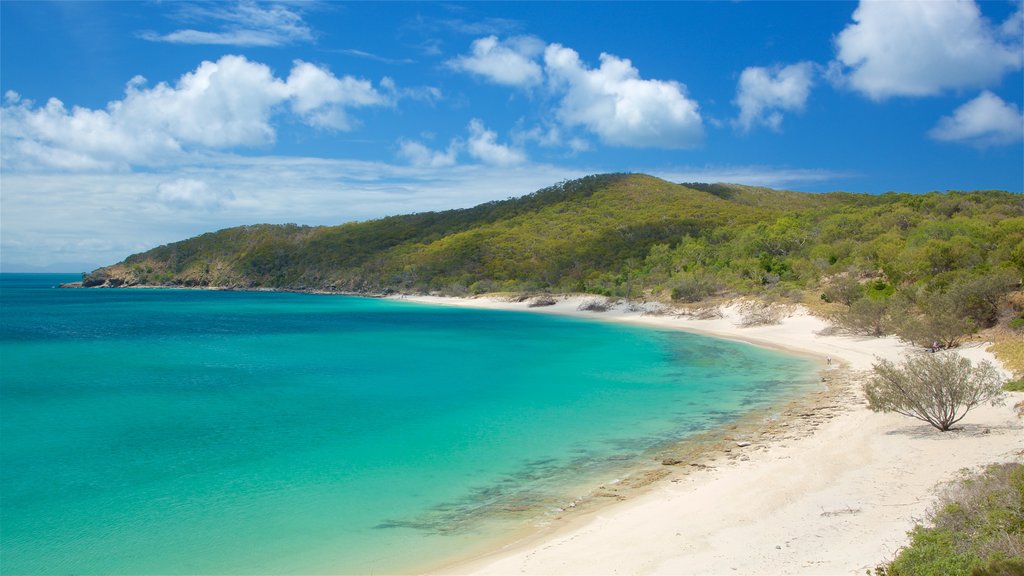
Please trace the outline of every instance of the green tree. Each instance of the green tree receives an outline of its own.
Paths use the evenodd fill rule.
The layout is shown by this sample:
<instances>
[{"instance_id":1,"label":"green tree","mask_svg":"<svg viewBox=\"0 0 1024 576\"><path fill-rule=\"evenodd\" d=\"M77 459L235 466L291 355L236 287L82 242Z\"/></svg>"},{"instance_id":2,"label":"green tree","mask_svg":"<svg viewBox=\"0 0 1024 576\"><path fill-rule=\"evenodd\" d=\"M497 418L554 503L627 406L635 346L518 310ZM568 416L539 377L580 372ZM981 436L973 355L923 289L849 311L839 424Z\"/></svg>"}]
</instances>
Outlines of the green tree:
<instances>
[{"instance_id":1,"label":"green tree","mask_svg":"<svg viewBox=\"0 0 1024 576\"><path fill-rule=\"evenodd\" d=\"M1000 405L1004 398L1002 387L1003 379L995 367L985 360L975 366L967 359L953 353L936 353L911 356L899 365L884 359L873 365L875 376L865 384L864 389L870 410L878 412L894 412L927 422L940 431L947 431L972 409L984 403Z\"/></svg>"},{"instance_id":2,"label":"green tree","mask_svg":"<svg viewBox=\"0 0 1024 576\"><path fill-rule=\"evenodd\" d=\"M867 297L863 297L853 302L848 310L834 318L835 322L844 329L854 334L874 336L879 337L890 333L890 306L888 301Z\"/></svg>"}]
</instances>

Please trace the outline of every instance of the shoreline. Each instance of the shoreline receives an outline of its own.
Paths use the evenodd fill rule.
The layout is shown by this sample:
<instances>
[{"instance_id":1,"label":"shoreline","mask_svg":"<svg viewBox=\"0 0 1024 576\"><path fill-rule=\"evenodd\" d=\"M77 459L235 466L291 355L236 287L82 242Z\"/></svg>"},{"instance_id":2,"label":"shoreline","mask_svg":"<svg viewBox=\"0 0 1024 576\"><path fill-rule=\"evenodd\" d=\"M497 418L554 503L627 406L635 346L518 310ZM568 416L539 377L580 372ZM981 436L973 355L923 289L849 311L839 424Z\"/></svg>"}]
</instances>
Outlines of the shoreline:
<instances>
[{"instance_id":1,"label":"shoreline","mask_svg":"<svg viewBox=\"0 0 1024 576\"><path fill-rule=\"evenodd\" d=\"M682 440L675 448L689 446L689 452L669 456L679 462L656 469L634 487L608 492L603 486L545 526L528 529L490 550L472 552L445 564L422 567L429 574L574 574L585 573L678 574L861 574L890 559L908 540L906 533L924 515L933 500L936 484L954 479L959 470L999 461L1024 461L1024 432L1011 407L1024 393L1008 393L1008 404L1000 407L981 406L971 411L957 430L941 434L923 422L897 415L870 413L860 388L876 357L898 360L913 349L895 339L821 335L827 324L798 306L778 324L739 328L739 304L724 305L721 316L708 319L649 313L659 305L620 304L602 313L577 310L594 296L560 296L554 305L530 308L527 301L511 302L495 297L458 298L427 296L391 296L396 300L424 304L535 312L677 330L743 342L819 359L826 375L826 389L782 402L776 420L763 419L763 415L707 433L704 443ZM955 351L973 360L998 361L979 344L968 344Z\"/></svg>"},{"instance_id":2,"label":"shoreline","mask_svg":"<svg viewBox=\"0 0 1024 576\"><path fill-rule=\"evenodd\" d=\"M995 462L1024 461L1024 429L1010 406L1024 398L1024 393L1008 393L1005 407L976 407L954 432L940 433L924 423L894 414L876 414L867 410L860 387L876 357L897 360L915 350L895 339L826 335L827 323L796 305L778 324L740 328L741 305L736 301L722 305L719 315L682 315L659 304L619 303L600 313L578 310L583 303L605 299L590 295L560 295L552 305L537 305L536 298L511 300L497 295L468 298L227 287L129 286L135 288L304 293L381 298L422 304L542 313L684 331L751 344L818 359L827 370L828 390L782 402L777 419L748 422L750 432L739 447L740 432L730 436L729 425L714 429L710 441L698 447L684 439L674 446L689 449L633 486L604 491L604 485L572 504L544 526L530 525L438 564L413 566L412 572L436 574L726 574L860 574L892 558L908 540L906 532L928 511L939 483L955 479L959 470ZM971 342L954 351L975 361L986 359L1000 365L983 343Z\"/></svg>"}]
</instances>

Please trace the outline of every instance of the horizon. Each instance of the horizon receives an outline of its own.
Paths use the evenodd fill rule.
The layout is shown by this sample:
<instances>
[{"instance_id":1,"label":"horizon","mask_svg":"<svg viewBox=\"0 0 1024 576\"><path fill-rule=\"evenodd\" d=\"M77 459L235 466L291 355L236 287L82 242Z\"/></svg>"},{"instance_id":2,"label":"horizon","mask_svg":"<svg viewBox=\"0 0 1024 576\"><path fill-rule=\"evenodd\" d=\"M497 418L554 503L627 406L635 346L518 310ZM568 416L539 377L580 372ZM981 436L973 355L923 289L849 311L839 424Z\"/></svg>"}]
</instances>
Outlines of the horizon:
<instances>
[{"instance_id":1,"label":"horizon","mask_svg":"<svg viewBox=\"0 0 1024 576\"><path fill-rule=\"evenodd\" d=\"M0 270L7 272L89 271L151 248L219 229L260 222L332 225L409 213L462 208L526 194L566 179L607 172L645 173L674 182L724 182L808 192L849 191L868 194L996 189L1024 193L1024 61L1024 5L1018 1L974 3L664 3L541 4L287 3L242 1L217 3L0 3L3 204Z\"/></svg>"}]
</instances>

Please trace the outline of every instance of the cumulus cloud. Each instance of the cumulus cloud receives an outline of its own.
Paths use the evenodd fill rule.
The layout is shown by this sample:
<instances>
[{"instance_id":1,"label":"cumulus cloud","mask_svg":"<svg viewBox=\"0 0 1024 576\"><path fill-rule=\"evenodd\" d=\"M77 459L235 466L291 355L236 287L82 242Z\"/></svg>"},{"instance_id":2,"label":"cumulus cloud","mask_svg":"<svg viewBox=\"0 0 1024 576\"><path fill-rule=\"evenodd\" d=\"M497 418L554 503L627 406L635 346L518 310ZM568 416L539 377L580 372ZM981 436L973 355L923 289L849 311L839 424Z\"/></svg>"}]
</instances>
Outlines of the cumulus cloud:
<instances>
[{"instance_id":1,"label":"cumulus cloud","mask_svg":"<svg viewBox=\"0 0 1024 576\"><path fill-rule=\"evenodd\" d=\"M312 126L342 130L350 130L350 122L345 113L345 108L378 105L386 103L385 97L375 89L369 81L348 76L337 78L330 71L296 59L286 84L292 100L292 109L306 120ZM393 89L393 84L388 78L381 84Z\"/></svg>"},{"instance_id":2,"label":"cumulus cloud","mask_svg":"<svg viewBox=\"0 0 1024 576\"><path fill-rule=\"evenodd\" d=\"M301 42L310 42L315 39L312 29L304 22L301 14L294 9L294 5L273 4L263 5L248 0L235 3L183 4L178 16L188 20L212 21L219 24L219 31L205 31L193 29L183 29L165 34L148 31L140 32L139 36L149 41L183 44L201 44L247 46L278 46Z\"/></svg>"},{"instance_id":3,"label":"cumulus cloud","mask_svg":"<svg viewBox=\"0 0 1024 576\"><path fill-rule=\"evenodd\" d=\"M581 126L594 133L606 144L635 147L685 148L698 145L703 138L703 126L697 103L687 98L685 86L679 82L642 79L630 60L602 52L600 68L592 69L581 62L577 52L557 44L550 44L544 53L545 69L553 88L564 92L557 113L560 120L568 126Z\"/></svg>"},{"instance_id":4,"label":"cumulus cloud","mask_svg":"<svg viewBox=\"0 0 1024 576\"><path fill-rule=\"evenodd\" d=\"M530 87L540 84L544 79L540 65L534 60L544 52L544 43L537 38L526 36L514 37L501 41L494 35L475 40L471 47L471 54L460 56L447 62L448 66L456 70L467 72L481 76L494 83L511 86Z\"/></svg>"},{"instance_id":5,"label":"cumulus cloud","mask_svg":"<svg viewBox=\"0 0 1024 576\"><path fill-rule=\"evenodd\" d=\"M833 64L833 78L877 101L894 96L930 96L946 90L988 86L999 81L1006 72L1021 68L1022 63L1022 43L1020 34L1012 32L1020 28L1020 11L1001 27L995 27L982 17L980 10L973 1L959 2L940 1L890 2L863 0L853 14L854 23L847 26L836 38L837 59Z\"/></svg>"},{"instance_id":6,"label":"cumulus cloud","mask_svg":"<svg viewBox=\"0 0 1024 576\"><path fill-rule=\"evenodd\" d=\"M49 173L5 172L3 178L2 234L0 238L0 268L4 271L27 271L56 266L59 271L87 271L159 245L230 226L260 222L295 222L305 224L335 224L396 214L467 207L526 193L565 179L583 176L591 169L532 164L503 167L476 163L444 168L419 167L362 161L296 157L217 154L200 158L188 165L133 172ZM234 190L233 198L221 198L230 209L212 210L193 209L185 219L179 206L170 206L158 198L157 189L179 180L204 182L207 195L217 190Z\"/></svg>"},{"instance_id":7,"label":"cumulus cloud","mask_svg":"<svg viewBox=\"0 0 1024 576\"><path fill-rule=\"evenodd\" d=\"M735 103L740 108L740 112L734 124L743 130L748 131L756 124L764 125L776 131L780 129L783 111L798 111L804 109L813 81L814 65L808 61L783 67L766 68L762 67L748 67L740 75Z\"/></svg>"},{"instance_id":8,"label":"cumulus cloud","mask_svg":"<svg viewBox=\"0 0 1024 576\"><path fill-rule=\"evenodd\" d=\"M44 166L65 169L126 169L134 165L158 165L172 160L189 151L261 146L272 143L277 135L270 122L272 115L283 111L285 102L304 122L317 127L346 130L352 126L345 112L346 108L386 104L388 100L367 81L347 76L339 78L326 69L296 60L287 81L276 77L267 65L230 55L213 62L204 61L193 71L185 74L173 85L162 82L150 88L140 75L127 82L124 98L108 103L105 109L67 108L63 102L52 97L43 107L9 94L2 109L4 166L13 167Z\"/></svg>"},{"instance_id":9,"label":"cumulus cloud","mask_svg":"<svg viewBox=\"0 0 1024 576\"><path fill-rule=\"evenodd\" d=\"M157 198L160 202L173 207L184 208L190 208L213 209L218 208L226 201L232 200L234 196L230 190L222 189L211 189L204 181L190 178L180 178L172 181L160 183L157 187L156 192Z\"/></svg>"},{"instance_id":10,"label":"cumulus cloud","mask_svg":"<svg viewBox=\"0 0 1024 576\"><path fill-rule=\"evenodd\" d=\"M979 96L957 108L952 115L941 118L938 123L929 133L932 138L942 141L959 142L981 147L1011 144L1024 139L1024 117L1015 105L1005 102L996 95L988 91L983 91Z\"/></svg>"},{"instance_id":11,"label":"cumulus cloud","mask_svg":"<svg viewBox=\"0 0 1024 576\"><path fill-rule=\"evenodd\" d=\"M453 141L446 151L442 151L432 150L425 145L419 142L410 140L399 140L399 156L407 161L412 165L418 167L425 167L436 168L452 166L456 163L458 148L458 143Z\"/></svg>"},{"instance_id":12,"label":"cumulus cloud","mask_svg":"<svg viewBox=\"0 0 1024 576\"><path fill-rule=\"evenodd\" d=\"M567 147L570 155L575 155L590 149L590 143L586 140L576 136L567 138L558 125L552 124L546 124L542 126L535 126L529 129L518 129L512 132L512 139L519 147L529 142L533 142L544 148Z\"/></svg>"},{"instance_id":13,"label":"cumulus cloud","mask_svg":"<svg viewBox=\"0 0 1024 576\"><path fill-rule=\"evenodd\" d=\"M487 129L479 119L472 119L468 127L469 136L467 143L467 152L473 157L487 164L499 166L510 166L526 162L526 157L523 152L497 142L497 136L495 132Z\"/></svg>"}]
</instances>

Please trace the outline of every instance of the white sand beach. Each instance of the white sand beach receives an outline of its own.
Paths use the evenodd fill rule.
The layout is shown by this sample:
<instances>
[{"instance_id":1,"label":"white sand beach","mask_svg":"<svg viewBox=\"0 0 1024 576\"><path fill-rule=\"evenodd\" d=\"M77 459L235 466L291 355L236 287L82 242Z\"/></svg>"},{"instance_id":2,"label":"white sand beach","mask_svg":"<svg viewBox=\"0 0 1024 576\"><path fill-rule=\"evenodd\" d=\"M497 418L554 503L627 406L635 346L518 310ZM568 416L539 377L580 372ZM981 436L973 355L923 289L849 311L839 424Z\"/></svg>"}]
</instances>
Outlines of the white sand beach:
<instances>
[{"instance_id":1,"label":"white sand beach","mask_svg":"<svg viewBox=\"0 0 1024 576\"><path fill-rule=\"evenodd\" d=\"M937 483L957 478L960 469L1024 459L1024 427L1011 408L1024 394L1010 393L1006 406L975 408L953 432L941 433L922 422L895 414L876 414L867 409L860 386L876 357L897 360L916 352L894 338L869 338L819 334L828 324L797 307L778 325L739 328L740 308L736 303L722 309L722 316L704 320L684 316L644 314L642 307L621 305L601 313L578 311L580 304L593 298L581 296L562 298L552 306L528 308L528 302L510 302L497 298L408 297L423 303L560 314L684 330L787 350L821 359L828 392L804 408L787 411L780 421L723 442L720 452L705 454L700 461L665 466L666 477L618 502L571 511L527 537L486 554L437 569L442 574L860 574L889 559L907 542L906 532L924 516L933 501ZM956 351L974 360L995 360L982 343L969 343Z\"/></svg>"}]
</instances>

